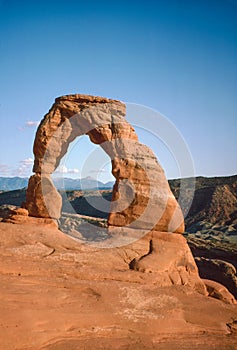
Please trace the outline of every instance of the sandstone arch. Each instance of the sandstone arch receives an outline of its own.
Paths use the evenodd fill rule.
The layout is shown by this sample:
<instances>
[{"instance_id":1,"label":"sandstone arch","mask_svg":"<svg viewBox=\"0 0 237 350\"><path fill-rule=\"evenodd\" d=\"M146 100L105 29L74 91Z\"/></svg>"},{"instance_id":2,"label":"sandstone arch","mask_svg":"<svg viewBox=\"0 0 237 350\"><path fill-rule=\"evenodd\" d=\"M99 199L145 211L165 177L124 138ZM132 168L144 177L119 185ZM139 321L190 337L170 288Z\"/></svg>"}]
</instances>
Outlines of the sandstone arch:
<instances>
[{"instance_id":1,"label":"sandstone arch","mask_svg":"<svg viewBox=\"0 0 237 350\"><path fill-rule=\"evenodd\" d=\"M67 151L69 144L78 136L87 134L92 142L100 145L111 158L112 166L112 172L116 180L113 190L113 211L108 216L108 226L127 226L142 229L153 229L161 231L183 232L184 228L182 213L170 189L164 173L152 151L146 146L140 143L134 129L125 119L126 107L122 102L105 98L78 94L58 97L52 107L42 120L37 131L34 144L34 154L35 158L33 170L35 174L30 178L27 191L26 206L31 216L59 219L61 212L61 198L54 186L50 177ZM121 202L129 203L127 207L123 205L121 210ZM131 192L133 192L133 199L130 204Z\"/></svg>"}]
</instances>

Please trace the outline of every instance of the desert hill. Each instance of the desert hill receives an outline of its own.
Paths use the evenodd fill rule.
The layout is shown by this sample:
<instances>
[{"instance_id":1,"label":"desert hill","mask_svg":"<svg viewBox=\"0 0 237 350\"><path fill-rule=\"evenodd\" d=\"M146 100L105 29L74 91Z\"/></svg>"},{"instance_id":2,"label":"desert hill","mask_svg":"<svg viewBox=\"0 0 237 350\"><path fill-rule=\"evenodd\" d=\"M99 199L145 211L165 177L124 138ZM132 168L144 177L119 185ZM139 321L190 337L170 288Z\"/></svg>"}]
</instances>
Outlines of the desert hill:
<instances>
[{"instance_id":1,"label":"desert hill","mask_svg":"<svg viewBox=\"0 0 237 350\"><path fill-rule=\"evenodd\" d=\"M186 228L186 236L189 245L195 258L199 271L201 277L211 279L221 283L227 287L237 298L237 276L236 272L237 266L237 176L207 178L201 177L196 178L194 198L191 207L185 220ZM170 185L174 194L178 198L179 192L180 180L171 180ZM183 179L184 187L187 186L186 195L189 196L188 184L190 179Z\"/></svg>"},{"instance_id":2,"label":"desert hill","mask_svg":"<svg viewBox=\"0 0 237 350\"><path fill-rule=\"evenodd\" d=\"M187 230L189 231L190 226L203 220L212 224L225 225L235 224L237 221L237 175L234 176L209 178L205 177L195 177L195 192L191 207L185 220ZM170 187L176 198L179 196L180 180L169 180ZM189 197L189 185L190 179L181 179L186 192L186 197Z\"/></svg>"}]
</instances>

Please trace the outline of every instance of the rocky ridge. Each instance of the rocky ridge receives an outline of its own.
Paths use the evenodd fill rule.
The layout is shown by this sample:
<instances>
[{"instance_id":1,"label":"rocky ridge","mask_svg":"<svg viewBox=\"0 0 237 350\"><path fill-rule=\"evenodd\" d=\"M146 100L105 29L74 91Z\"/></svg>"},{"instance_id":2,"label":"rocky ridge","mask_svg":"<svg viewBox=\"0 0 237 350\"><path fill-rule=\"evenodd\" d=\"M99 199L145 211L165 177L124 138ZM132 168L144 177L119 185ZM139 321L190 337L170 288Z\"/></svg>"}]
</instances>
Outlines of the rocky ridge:
<instances>
[{"instance_id":1,"label":"rocky ridge","mask_svg":"<svg viewBox=\"0 0 237 350\"><path fill-rule=\"evenodd\" d=\"M232 225L237 223L237 175L221 177L213 177L209 178L205 177L195 177L195 191L191 206L185 219L186 230L192 232L193 230L198 231L193 225L195 225L203 221L211 224L211 226L217 225L222 226ZM184 202L179 204L185 211L185 199L189 198L190 194L190 188L189 183L194 179L183 179L169 180L169 185L177 200L179 198L180 184L182 181L183 193Z\"/></svg>"}]
</instances>

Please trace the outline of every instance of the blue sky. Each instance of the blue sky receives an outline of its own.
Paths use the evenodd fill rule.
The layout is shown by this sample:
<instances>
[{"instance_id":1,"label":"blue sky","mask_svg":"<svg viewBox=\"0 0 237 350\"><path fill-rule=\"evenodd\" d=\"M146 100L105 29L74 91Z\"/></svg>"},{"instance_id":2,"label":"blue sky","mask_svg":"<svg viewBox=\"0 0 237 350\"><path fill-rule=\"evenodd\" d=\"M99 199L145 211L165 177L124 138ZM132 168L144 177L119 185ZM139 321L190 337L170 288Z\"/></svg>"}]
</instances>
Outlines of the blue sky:
<instances>
[{"instance_id":1,"label":"blue sky","mask_svg":"<svg viewBox=\"0 0 237 350\"><path fill-rule=\"evenodd\" d=\"M32 163L32 146L37 123L47 112L57 96L74 93L82 93L119 99L123 101L144 105L159 111L173 123L183 136L192 154L196 175L213 176L236 174L237 96L237 0L193 1L188 0L138 1L96 1L50 0L32 1L0 0L0 63L0 72L1 76L0 91L1 136L0 141L0 176L27 175ZM67 157L65 176L80 176L83 161L94 148L85 138L80 140ZM142 142L151 145L156 153L169 178L179 177L178 169L172 165L172 157L158 141L152 140L147 133L137 130ZM110 177L106 170L100 180L107 181Z\"/></svg>"}]
</instances>

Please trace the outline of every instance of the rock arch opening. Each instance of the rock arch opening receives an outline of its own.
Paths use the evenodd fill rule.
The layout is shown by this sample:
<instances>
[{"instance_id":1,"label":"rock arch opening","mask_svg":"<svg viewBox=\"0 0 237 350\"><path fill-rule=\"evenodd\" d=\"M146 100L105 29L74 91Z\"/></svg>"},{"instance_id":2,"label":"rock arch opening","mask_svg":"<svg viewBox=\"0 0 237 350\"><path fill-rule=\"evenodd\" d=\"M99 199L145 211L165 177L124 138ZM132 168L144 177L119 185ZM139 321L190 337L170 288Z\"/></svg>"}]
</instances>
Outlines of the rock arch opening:
<instances>
[{"instance_id":1,"label":"rock arch opening","mask_svg":"<svg viewBox=\"0 0 237 350\"><path fill-rule=\"evenodd\" d=\"M58 190L62 197L62 212L59 222L70 223L69 217L76 222L76 218L75 214L101 219L107 219L110 211L110 205L112 197L112 189L115 183L115 179L112 173L112 167L110 158L99 145L92 143L87 135L81 135L70 144L66 155L62 158L58 167L52 175L53 184Z\"/></svg>"},{"instance_id":2,"label":"rock arch opening","mask_svg":"<svg viewBox=\"0 0 237 350\"><path fill-rule=\"evenodd\" d=\"M85 95L70 95L57 98L52 107L42 120L37 131L33 148L35 157L33 170L34 175L30 178L27 191L26 206L31 216L56 219L60 217L62 204L61 197L52 183L51 175L58 166L62 157L66 154L70 143L77 137L81 135L88 135L92 142L100 146L111 158L112 172L116 180L113 188L111 208L108 218L108 226L127 227L149 230L153 229L163 231L183 232L183 218L182 213L170 189L162 169L152 151L146 146L140 143L133 128L125 119L126 107L122 102L105 98Z\"/></svg>"}]
</instances>

